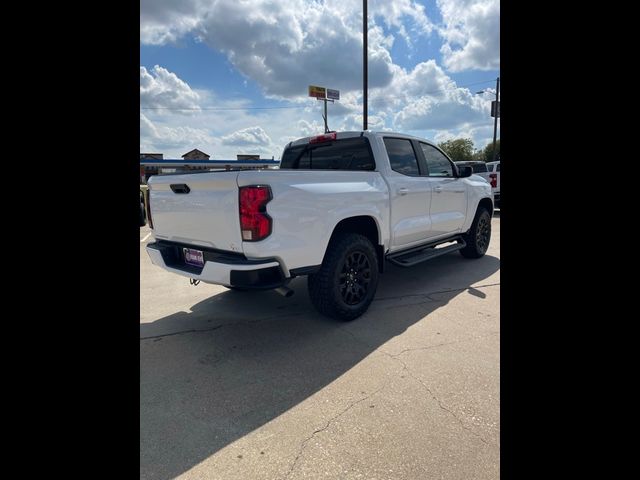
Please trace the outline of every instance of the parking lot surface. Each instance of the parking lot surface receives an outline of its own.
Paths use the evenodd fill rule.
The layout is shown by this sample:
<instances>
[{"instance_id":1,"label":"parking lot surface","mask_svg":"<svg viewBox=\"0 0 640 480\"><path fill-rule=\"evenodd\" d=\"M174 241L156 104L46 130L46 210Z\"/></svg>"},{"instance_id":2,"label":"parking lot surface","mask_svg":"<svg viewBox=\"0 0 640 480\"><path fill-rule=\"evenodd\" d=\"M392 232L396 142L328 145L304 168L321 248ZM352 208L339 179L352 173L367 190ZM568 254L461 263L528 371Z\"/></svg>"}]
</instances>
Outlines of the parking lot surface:
<instances>
[{"instance_id":1,"label":"parking lot surface","mask_svg":"<svg viewBox=\"0 0 640 480\"><path fill-rule=\"evenodd\" d=\"M500 218L497 214L492 220L492 237L488 254L477 260L465 259L455 252L405 270L390 264L381 278L375 299L365 316L344 324L319 315L312 306L306 291L306 277L291 282L296 295L287 299L272 291L247 293L206 284L191 287L188 280L152 265L143 247L151 240L148 227L140 228L140 479L167 479L499 479Z\"/></svg>"}]
</instances>

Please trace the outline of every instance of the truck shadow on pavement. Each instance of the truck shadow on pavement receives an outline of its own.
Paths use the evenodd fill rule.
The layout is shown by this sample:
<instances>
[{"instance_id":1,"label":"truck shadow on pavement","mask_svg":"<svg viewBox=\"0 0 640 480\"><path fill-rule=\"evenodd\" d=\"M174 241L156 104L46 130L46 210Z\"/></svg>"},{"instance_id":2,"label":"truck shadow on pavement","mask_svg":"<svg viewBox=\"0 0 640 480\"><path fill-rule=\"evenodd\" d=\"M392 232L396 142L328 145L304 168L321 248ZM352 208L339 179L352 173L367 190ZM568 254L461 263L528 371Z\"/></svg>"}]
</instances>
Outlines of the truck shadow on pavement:
<instances>
[{"instance_id":1,"label":"truck shadow on pavement","mask_svg":"<svg viewBox=\"0 0 640 480\"><path fill-rule=\"evenodd\" d=\"M190 312L179 312L140 327L140 479L171 479L187 471L221 449L281 415L338 378L386 342L419 321L429 322L429 315L458 295L467 292L481 299L476 288L492 282L482 282L501 268L499 259L488 255L478 260L467 260L453 253L406 270L390 265L381 277L376 297L366 314L353 322L343 323L320 316L311 304L306 291L306 278L295 279L290 285L296 292L289 300L273 292L223 292L192 306Z\"/></svg>"}]
</instances>

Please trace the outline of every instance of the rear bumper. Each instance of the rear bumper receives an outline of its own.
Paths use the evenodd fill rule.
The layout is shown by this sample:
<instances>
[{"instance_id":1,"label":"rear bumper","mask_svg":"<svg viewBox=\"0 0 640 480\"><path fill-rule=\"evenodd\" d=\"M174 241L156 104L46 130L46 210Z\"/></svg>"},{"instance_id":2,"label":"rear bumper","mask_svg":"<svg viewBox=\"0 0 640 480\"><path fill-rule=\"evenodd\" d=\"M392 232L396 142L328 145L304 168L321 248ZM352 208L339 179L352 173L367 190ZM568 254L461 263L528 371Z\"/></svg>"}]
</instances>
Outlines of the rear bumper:
<instances>
[{"instance_id":1,"label":"rear bumper","mask_svg":"<svg viewBox=\"0 0 640 480\"><path fill-rule=\"evenodd\" d=\"M286 280L279 262L273 259L249 260L242 254L205 248L200 246L163 241L147 244L146 250L151 259L152 263L166 270L182 276L202 281L208 283L250 289L272 289L283 285ZM195 248L202 251L205 262L204 267L195 267L185 263L183 253L183 247Z\"/></svg>"}]
</instances>

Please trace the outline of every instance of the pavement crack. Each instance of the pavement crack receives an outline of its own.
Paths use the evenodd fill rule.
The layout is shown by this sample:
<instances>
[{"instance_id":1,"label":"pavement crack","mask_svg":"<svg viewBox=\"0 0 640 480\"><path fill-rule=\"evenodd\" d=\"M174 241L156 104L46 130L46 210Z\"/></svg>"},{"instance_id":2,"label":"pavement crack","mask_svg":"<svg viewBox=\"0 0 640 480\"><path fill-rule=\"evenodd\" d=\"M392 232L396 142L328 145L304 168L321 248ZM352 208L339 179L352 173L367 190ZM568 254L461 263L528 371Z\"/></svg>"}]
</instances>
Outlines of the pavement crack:
<instances>
[{"instance_id":1,"label":"pavement crack","mask_svg":"<svg viewBox=\"0 0 640 480\"><path fill-rule=\"evenodd\" d=\"M475 340L481 340L491 336L498 335L501 333L499 332L491 332L486 335L481 336L477 337L470 337L459 340L420 347L408 348L401 351L399 353L391 354L387 352L381 351L384 354L394 359L405 353L413 351L430 350L428 349L436 348L442 346L451 345L470 341Z\"/></svg>"},{"instance_id":2,"label":"pavement crack","mask_svg":"<svg viewBox=\"0 0 640 480\"><path fill-rule=\"evenodd\" d=\"M463 291L467 290L471 288L478 289L495 286L499 286L500 282L495 283L479 285L473 285L466 287L458 288L454 288L438 291L424 293L410 294L404 295L374 298L374 302L378 301L393 300L415 297L428 298L433 301L437 301L438 300L431 299L430 295L453 292L458 291Z\"/></svg>"},{"instance_id":3,"label":"pavement crack","mask_svg":"<svg viewBox=\"0 0 640 480\"><path fill-rule=\"evenodd\" d=\"M347 328L345 327L337 327L338 329L339 330L344 332L351 336L353 339L365 346L372 349L372 351L376 350L378 348L377 347L371 344L360 338L354 333Z\"/></svg>"},{"instance_id":4,"label":"pavement crack","mask_svg":"<svg viewBox=\"0 0 640 480\"><path fill-rule=\"evenodd\" d=\"M403 361L395 356L385 353L387 355L391 358L399 362L403 365L403 370L407 372L409 376L421 384L422 386L437 403L441 409L448 413L455 418L462 428L481 440L484 443L488 445L495 445L484 438L484 437L465 425L461 418L460 418L450 409L443 404L443 403L423 381L413 373ZM452 343L458 343L457 341ZM400 352L398 355L404 352Z\"/></svg>"},{"instance_id":5,"label":"pavement crack","mask_svg":"<svg viewBox=\"0 0 640 480\"><path fill-rule=\"evenodd\" d=\"M192 333L198 333L215 331L223 327L243 325L250 325L280 318L299 315L299 313L292 313L290 314L274 316L239 322L230 322L217 325L210 328L202 329L191 329L150 336L140 337L139 341L145 340L161 338Z\"/></svg>"},{"instance_id":6,"label":"pavement crack","mask_svg":"<svg viewBox=\"0 0 640 480\"><path fill-rule=\"evenodd\" d=\"M462 342L466 340L455 340L457 341L447 342L441 343L428 346L411 348L405 349L400 352L396 354L390 354L383 352L390 357L394 359L403 354L408 352L413 351L427 350L443 346L455 344Z\"/></svg>"},{"instance_id":7,"label":"pavement crack","mask_svg":"<svg viewBox=\"0 0 640 480\"><path fill-rule=\"evenodd\" d=\"M322 428L317 429L300 444L300 448L290 468L285 477L285 478L289 478L303 453L309 441L313 439L316 435L326 430L339 418L356 405L368 399L379 392L386 387L389 382L386 383L368 395L353 402L340 412L328 420Z\"/></svg>"},{"instance_id":8,"label":"pavement crack","mask_svg":"<svg viewBox=\"0 0 640 480\"><path fill-rule=\"evenodd\" d=\"M193 329L174 332L164 334L142 337L140 337L140 340L146 340L173 336L191 333L209 332L232 324L222 324L211 328L205 329Z\"/></svg>"}]
</instances>

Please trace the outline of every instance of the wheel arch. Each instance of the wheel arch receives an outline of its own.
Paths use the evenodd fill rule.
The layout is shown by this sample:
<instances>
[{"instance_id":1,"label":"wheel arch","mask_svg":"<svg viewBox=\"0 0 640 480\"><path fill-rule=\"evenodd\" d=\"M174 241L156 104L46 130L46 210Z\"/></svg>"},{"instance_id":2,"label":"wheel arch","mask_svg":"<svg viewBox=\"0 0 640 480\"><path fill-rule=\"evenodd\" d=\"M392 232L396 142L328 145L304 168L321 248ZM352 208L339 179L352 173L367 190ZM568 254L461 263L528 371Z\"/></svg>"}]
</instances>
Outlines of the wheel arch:
<instances>
[{"instance_id":1,"label":"wheel arch","mask_svg":"<svg viewBox=\"0 0 640 480\"><path fill-rule=\"evenodd\" d=\"M380 225L374 217L369 215L358 215L356 216L348 217L341 220L335 225L325 251L325 255L333 240L338 236L347 233L354 233L362 235L370 240L377 254L378 265L378 269L381 274L384 270L384 245L382 244L381 237Z\"/></svg>"},{"instance_id":2,"label":"wheel arch","mask_svg":"<svg viewBox=\"0 0 640 480\"><path fill-rule=\"evenodd\" d=\"M478 206L475 213L474 214L474 218L477 213L480 207L483 207L487 209L491 217L493 215L493 211L494 205L493 207L493 202L490 198L486 197L484 198L483 198L479 201Z\"/></svg>"}]
</instances>

